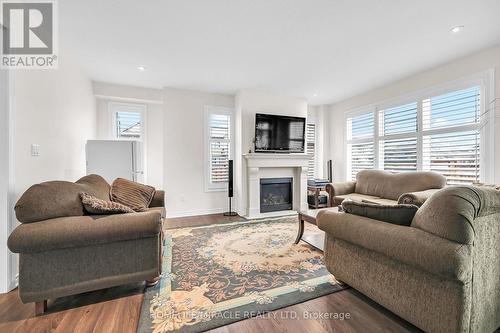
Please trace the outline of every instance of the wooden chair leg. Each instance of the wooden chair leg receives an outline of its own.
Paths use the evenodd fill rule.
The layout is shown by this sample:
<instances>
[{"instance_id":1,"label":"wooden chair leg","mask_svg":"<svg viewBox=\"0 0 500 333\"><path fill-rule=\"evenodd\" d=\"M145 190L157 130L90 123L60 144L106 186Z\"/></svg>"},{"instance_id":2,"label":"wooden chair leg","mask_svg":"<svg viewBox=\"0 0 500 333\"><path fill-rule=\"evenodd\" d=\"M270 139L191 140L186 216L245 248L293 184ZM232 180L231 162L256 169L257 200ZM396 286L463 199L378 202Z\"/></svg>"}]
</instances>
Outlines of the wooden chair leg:
<instances>
[{"instance_id":1,"label":"wooden chair leg","mask_svg":"<svg viewBox=\"0 0 500 333\"><path fill-rule=\"evenodd\" d=\"M47 300L42 300L44 301L36 302L35 303L35 314L36 316L44 314L45 311L46 313L47 307Z\"/></svg>"}]
</instances>

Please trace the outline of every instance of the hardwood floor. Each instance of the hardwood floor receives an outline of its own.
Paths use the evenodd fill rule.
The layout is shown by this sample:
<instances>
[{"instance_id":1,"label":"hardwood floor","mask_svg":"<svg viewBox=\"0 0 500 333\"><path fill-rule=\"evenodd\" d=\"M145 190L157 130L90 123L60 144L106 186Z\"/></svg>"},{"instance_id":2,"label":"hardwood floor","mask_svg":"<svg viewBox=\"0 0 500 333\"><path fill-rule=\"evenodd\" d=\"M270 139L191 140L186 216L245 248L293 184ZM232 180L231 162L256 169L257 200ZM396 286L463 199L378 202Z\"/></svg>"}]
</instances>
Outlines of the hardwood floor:
<instances>
[{"instance_id":1,"label":"hardwood floor","mask_svg":"<svg viewBox=\"0 0 500 333\"><path fill-rule=\"evenodd\" d=\"M118 332L123 333L135 333L143 297L144 283L136 283L57 299L49 301L47 314L38 317L34 317L34 304L22 304L18 296L17 289L5 294L0 294L0 333L44 332L63 333L73 332L84 333ZM262 317L248 319L215 329L211 333L271 332L419 332L418 329L367 298L353 289L349 289L274 311ZM226 217L217 214L203 216L167 219L164 228L175 228L185 226L198 226L215 223L227 223L241 220L241 217ZM333 315L349 314L349 319L310 318L312 315L325 314Z\"/></svg>"}]
</instances>

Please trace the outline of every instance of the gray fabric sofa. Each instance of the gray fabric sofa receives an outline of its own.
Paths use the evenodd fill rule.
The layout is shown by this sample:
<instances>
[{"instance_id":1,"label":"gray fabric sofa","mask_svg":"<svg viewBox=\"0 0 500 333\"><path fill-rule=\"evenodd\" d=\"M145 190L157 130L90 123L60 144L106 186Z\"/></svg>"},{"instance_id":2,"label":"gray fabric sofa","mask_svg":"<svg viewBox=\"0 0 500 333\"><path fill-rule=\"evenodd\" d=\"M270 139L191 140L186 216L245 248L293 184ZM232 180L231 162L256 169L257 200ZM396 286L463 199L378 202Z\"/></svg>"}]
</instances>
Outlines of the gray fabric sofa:
<instances>
[{"instance_id":1,"label":"gray fabric sofa","mask_svg":"<svg viewBox=\"0 0 500 333\"><path fill-rule=\"evenodd\" d=\"M488 188L453 186L441 190L430 197L417 212L410 226L401 226L351 214L337 212L328 208L318 214L318 227L326 232L325 247L325 259L327 267L332 274L398 315L427 332L492 332L500 326L500 191Z\"/></svg>"},{"instance_id":2,"label":"gray fabric sofa","mask_svg":"<svg viewBox=\"0 0 500 333\"><path fill-rule=\"evenodd\" d=\"M46 300L143 280L153 280L159 276L161 269L162 216L165 215L163 191L156 191L148 212L108 215L87 215L80 200L79 193L86 192L101 199L109 200L110 185L99 175L88 175L75 182L54 181L33 185L19 199L15 208L17 218L21 223L12 233L8 240L8 246L12 252L19 253L19 296L24 303L35 302L37 314L42 313L46 306Z\"/></svg>"},{"instance_id":3,"label":"gray fabric sofa","mask_svg":"<svg viewBox=\"0 0 500 333\"><path fill-rule=\"evenodd\" d=\"M341 204L343 200L348 198L352 200L388 205L394 205L399 203L410 204L421 206L425 200L438 190L446 186L446 178L438 173L432 172L409 172L395 173L379 170L362 170L356 176L356 181L327 184L326 189L329 195L328 206L335 207Z\"/></svg>"}]
</instances>

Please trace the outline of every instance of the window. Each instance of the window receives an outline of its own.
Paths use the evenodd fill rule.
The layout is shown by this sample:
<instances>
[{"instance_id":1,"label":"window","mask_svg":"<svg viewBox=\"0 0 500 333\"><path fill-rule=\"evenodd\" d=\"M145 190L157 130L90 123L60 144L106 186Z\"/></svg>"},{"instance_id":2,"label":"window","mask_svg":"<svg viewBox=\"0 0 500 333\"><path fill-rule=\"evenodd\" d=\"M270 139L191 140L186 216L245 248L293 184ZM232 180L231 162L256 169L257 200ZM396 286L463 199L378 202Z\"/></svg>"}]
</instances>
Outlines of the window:
<instances>
[{"instance_id":1,"label":"window","mask_svg":"<svg viewBox=\"0 0 500 333\"><path fill-rule=\"evenodd\" d=\"M449 184L469 184L480 180L481 152L481 87L476 85L467 88L415 99L414 101L386 108L374 106L372 110L350 116L346 120L347 130L348 178L353 179L360 170L376 168L396 172L423 170L437 172L446 176Z\"/></svg>"},{"instance_id":2,"label":"window","mask_svg":"<svg viewBox=\"0 0 500 333\"><path fill-rule=\"evenodd\" d=\"M228 109L220 107L207 107L205 111L206 133L206 190L221 190L227 188L229 159L231 158L232 117L232 112Z\"/></svg>"},{"instance_id":3,"label":"window","mask_svg":"<svg viewBox=\"0 0 500 333\"><path fill-rule=\"evenodd\" d=\"M308 122L306 129L306 135L307 153L308 157L309 155L308 166L308 179L314 179L315 177L315 168L316 160L315 156L316 146L316 128L315 124L309 123Z\"/></svg>"},{"instance_id":4,"label":"window","mask_svg":"<svg viewBox=\"0 0 500 333\"><path fill-rule=\"evenodd\" d=\"M112 116L112 132L114 138L122 140L135 140L142 141L144 137L144 119L145 107L144 105L121 103L111 102L109 106Z\"/></svg>"},{"instance_id":5,"label":"window","mask_svg":"<svg viewBox=\"0 0 500 333\"><path fill-rule=\"evenodd\" d=\"M360 170L367 169L371 169L375 167L374 162L375 155L374 146L374 132L375 128L374 117L374 112L370 112L354 116L347 119L348 152L348 173L352 179L355 179L356 175Z\"/></svg>"}]
</instances>

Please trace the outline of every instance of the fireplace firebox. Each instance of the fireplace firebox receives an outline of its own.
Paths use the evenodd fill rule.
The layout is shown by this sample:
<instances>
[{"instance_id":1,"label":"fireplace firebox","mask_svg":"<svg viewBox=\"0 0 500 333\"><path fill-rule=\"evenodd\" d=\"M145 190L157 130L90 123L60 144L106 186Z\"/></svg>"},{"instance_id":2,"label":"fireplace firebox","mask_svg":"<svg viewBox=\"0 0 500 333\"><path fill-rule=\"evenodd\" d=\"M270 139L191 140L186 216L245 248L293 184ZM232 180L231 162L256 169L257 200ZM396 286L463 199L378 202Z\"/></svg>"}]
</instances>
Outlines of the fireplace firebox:
<instances>
[{"instance_id":1,"label":"fireplace firebox","mask_svg":"<svg viewBox=\"0 0 500 333\"><path fill-rule=\"evenodd\" d=\"M260 213L288 210L292 210L293 198L292 199L293 187L293 178L260 178Z\"/></svg>"}]
</instances>

